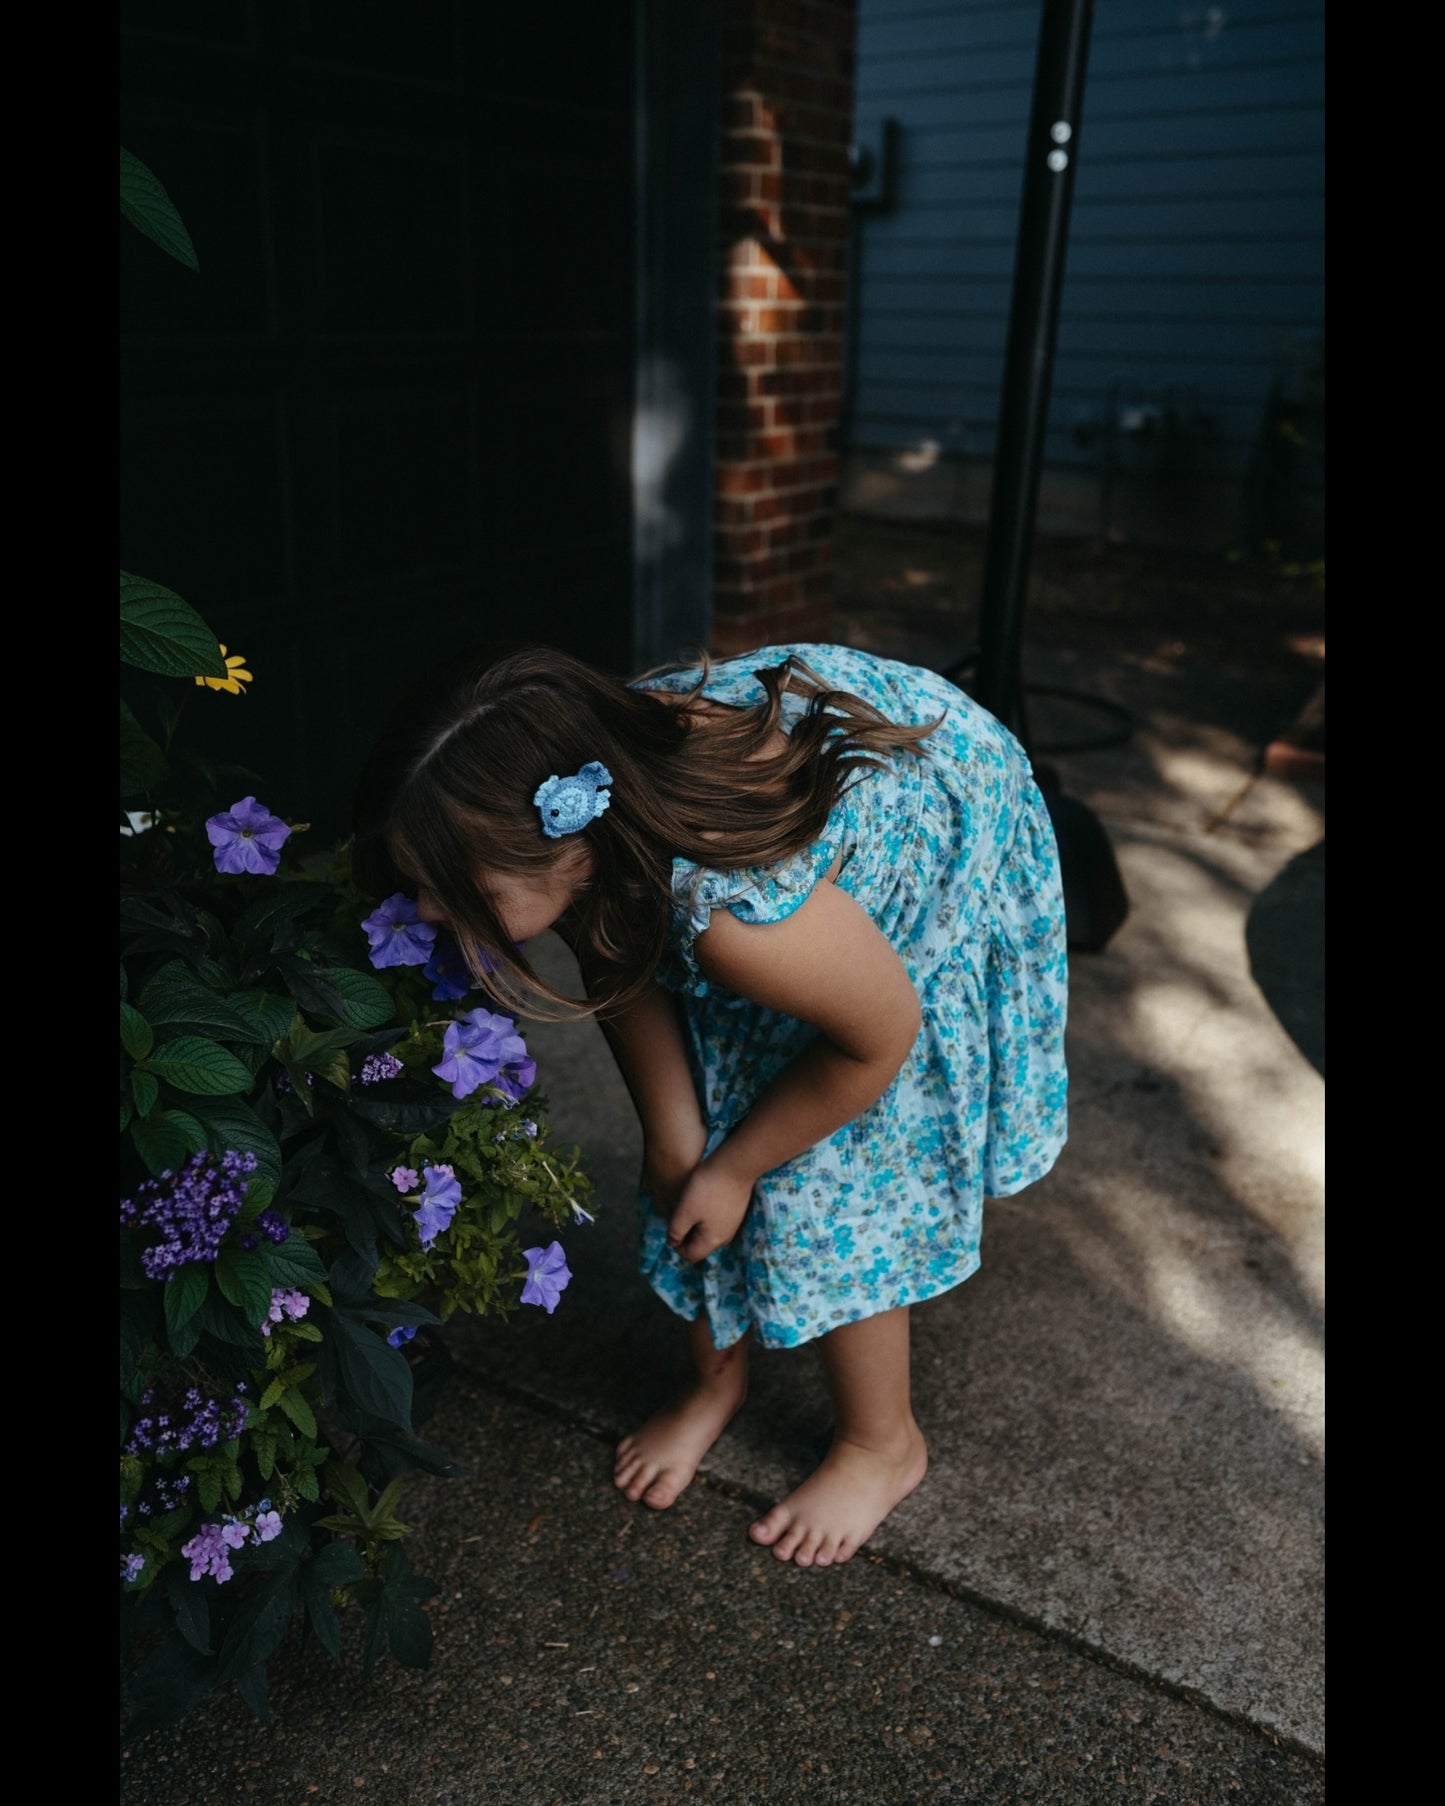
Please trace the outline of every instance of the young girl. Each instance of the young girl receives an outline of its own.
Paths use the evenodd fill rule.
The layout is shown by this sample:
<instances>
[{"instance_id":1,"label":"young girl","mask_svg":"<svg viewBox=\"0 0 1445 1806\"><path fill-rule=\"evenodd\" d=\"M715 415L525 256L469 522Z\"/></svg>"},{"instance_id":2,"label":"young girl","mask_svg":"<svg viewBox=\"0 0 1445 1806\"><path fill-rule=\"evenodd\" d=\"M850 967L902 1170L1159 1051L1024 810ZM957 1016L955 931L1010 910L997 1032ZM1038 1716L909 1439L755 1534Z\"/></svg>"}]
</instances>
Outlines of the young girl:
<instances>
[{"instance_id":1,"label":"young girl","mask_svg":"<svg viewBox=\"0 0 1445 1806\"><path fill-rule=\"evenodd\" d=\"M978 1268L983 1198L1015 1193L1050 1170L1065 1140L1065 931L1055 838L1021 746L992 716L937 674L838 646L800 644L620 681L545 646L506 652L415 721L408 744L388 754L384 801L357 853L374 887L414 893L423 919L450 925L480 981L526 1015L597 1012L638 1111L644 1138L639 1269L688 1328L692 1377L683 1394L619 1444L614 1479L629 1499L669 1507L744 1399L748 1347L818 1346L836 1412L831 1448L816 1473L750 1527L751 1538L803 1566L847 1561L925 1474L927 1450L910 1405L908 1308L958 1285ZM570 1003L539 979L517 946L554 927L576 951L590 1001Z\"/></svg>"}]
</instances>

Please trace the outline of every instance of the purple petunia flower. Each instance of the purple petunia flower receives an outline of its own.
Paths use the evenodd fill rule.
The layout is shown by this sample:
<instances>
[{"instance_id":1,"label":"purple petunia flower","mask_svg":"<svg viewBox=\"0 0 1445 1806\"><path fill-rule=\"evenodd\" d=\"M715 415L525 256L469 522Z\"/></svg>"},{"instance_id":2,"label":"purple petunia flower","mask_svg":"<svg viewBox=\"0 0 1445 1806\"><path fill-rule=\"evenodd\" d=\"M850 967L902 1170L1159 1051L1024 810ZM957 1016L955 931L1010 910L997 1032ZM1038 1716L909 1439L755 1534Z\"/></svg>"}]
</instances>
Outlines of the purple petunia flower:
<instances>
[{"instance_id":1,"label":"purple petunia flower","mask_svg":"<svg viewBox=\"0 0 1445 1806\"><path fill-rule=\"evenodd\" d=\"M566 1264L564 1251L560 1243L554 1241L545 1250L537 1246L523 1252L528 1264L528 1275L520 1295L520 1302L543 1306L549 1315L554 1311L561 1292L571 1280L572 1275Z\"/></svg>"},{"instance_id":2,"label":"purple petunia flower","mask_svg":"<svg viewBox=\"0 0 1445 1806\"><path fill-rule=\"evenodd\" d=\"M423 976L433 982L432 998L436 1001L456 1001L466 996L474 987L474 980L464 958L459 944L451 933L443 929L438 932L431 956L425 966Z\"/></svg>"},{"instance_id":3,"label":"purple petunia flower","mask_svg":"<svg viewBox=\"0 0 1445 1806\"><path fill-rule=\"evenodd\" d=\"M417 1333L417 1326L407 1325L399 1325L388 1334L387 1339L388 1344L394 1348L399 1348L414 1339Z\"/></svg>"},{"instance_id":4,"label":"purple petunia flower","mask_svg":"<svg viewBox=\"0 0 1445 1806\"><path fill-rule=\"evenodd\" d=\"M430 959L438 931L436 925L420 920L415 901L400 892L387 899L361 923L369 938L371 964L378 969L400 966L423 965Z\"/></svg>"},{"instance_id":5,"label":"purple petunia flower","mask_svg":"<svg viewBox=\"0 0 1445 1806\"><path fill-rule=\"evenodd\" d=\"M218 872L232 875L246 873L270 875L278 869L281 847L293 830L250 795L206 821L207 835L214 849L214 862Z\"/></svg>"},{"instance_id":6,"label":"purple petunia flower","mask_svg":"<svg viewBox=\"0 0 1445 1806\"><path fill-rule=\"evenodd\" d=\"M429 1248L438 1235L449 1226L461 1201L461 1187L450 1165L428 1165L424 1166L426 1190L414 1215L423 1249Z\"/></svg>"},{"instance_id":7,"label":"purple petunia flower","mask_svg":"<svg viewBox=\"0 0 1445 1806\"><path fill-rule=\"evenodd\" d=\"M528 1057L524 1041L511 1018L478 1007L448 1025L444 1037L444 1060L430 1070L451 1084L454 1097L464 1099L483 1084L494 1083L515 1101L524 1095L535 1079L535 1062Z\"/></svg>"}]
</instances>

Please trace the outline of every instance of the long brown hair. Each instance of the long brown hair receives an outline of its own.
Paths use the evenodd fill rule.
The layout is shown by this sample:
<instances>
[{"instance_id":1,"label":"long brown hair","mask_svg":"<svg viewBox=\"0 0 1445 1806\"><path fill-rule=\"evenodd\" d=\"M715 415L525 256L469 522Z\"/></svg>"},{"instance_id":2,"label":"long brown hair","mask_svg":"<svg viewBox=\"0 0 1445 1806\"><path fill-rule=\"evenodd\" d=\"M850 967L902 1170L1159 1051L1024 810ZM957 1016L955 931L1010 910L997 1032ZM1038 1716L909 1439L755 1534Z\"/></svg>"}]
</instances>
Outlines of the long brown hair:
<instances>
[{"instance_id":1,"label":"long brown hair","mask_svg":"<svg viewBox=\"0 0 1445 1806\"><path fill-rule=\"evenodd\" d=\"M700 669L696 683L663 699L547 645L498 648L421 713L408 703L400 727L380 739L360 788L353 861L358 883L377 896L424 887L436 896L479 984L520 1013L554 1019L616 1011L646 989L665 952L674 855L716 871L773 864L817 841L841 792L893 749L917 753L937 724L896 725L856 695L832 688L796 655L754 672L766 699L753 707L713 710L703 695L714 665L708 654L643 674L648 679ZM577 837L545 838L532 796L548 776L572 774L593 760L611 773L610 806L582 831L594 871L572 908L574 945L588 970L592 1001L571 999L545 982L508 938L481 875L542 876L573 850ZM788 692L808 699L778 751L771 748Z\"/></svg>"}]
</instances>

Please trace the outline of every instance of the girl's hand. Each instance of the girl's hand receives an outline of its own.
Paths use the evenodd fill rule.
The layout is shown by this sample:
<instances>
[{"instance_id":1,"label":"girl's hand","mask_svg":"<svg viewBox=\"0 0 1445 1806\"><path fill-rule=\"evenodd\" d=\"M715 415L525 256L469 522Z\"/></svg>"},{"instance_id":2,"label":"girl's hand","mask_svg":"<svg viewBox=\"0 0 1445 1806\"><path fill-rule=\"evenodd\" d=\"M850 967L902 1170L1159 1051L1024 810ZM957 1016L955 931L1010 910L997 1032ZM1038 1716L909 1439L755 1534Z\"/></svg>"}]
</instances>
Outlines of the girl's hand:
<instances>
[{"instance_id":1,"label":"girl's hand","mask_svg":"<svg viewBox=\"0 0 1445 1806\"><path fill-rule=\"evenodd\" d=\"M752 1199L752 1180L729 1171L727 1167L710 1159L697 1166L685 1184L671 1216L667 1237L669 1245L690 1262L697 1262L735 1238Z\"/></svg>"}]
</instances>

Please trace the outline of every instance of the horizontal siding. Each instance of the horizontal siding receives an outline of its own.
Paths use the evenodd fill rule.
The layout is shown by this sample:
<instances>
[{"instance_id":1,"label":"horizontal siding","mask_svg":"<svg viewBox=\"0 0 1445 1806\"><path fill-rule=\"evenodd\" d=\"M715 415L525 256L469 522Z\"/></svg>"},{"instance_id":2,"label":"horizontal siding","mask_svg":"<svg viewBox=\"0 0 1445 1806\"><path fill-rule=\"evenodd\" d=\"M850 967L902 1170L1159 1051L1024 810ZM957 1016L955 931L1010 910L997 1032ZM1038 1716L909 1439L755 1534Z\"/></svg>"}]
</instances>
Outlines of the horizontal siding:
<instances>
[{"instance_id":1,"label":"horizontal siding","mask_svg":"<svg viewBox=\"0 0 1445 1806\"><path fill-rule=\"evenodd\" d=\"M968 0L954 0L954 4L908 5L885 0L863 0L858 19L858 51L870 79L880 81L894 64L917 60L920 42L934 45L938 58L1011 48L1032 51L1036 43L1040 11L1038 0L1008 0L1001 4L970 4ZM1090 57L1138 55L1126 46L1176 43L1200 52L1211 52L1225 38L1248 37L1286 25L1317 23L1321 8L1298 0L1243 0L1223 7L1195 3L1175 6L1117 4L1107 0L1095 7Z\"/></svg>"},{"instance_id":2,"label":"horizontal siding","mask_svg":"<svg viewBox=\"0 0 1445 1806\"><path fill-rule=\"evenodd\" d=\"M1099 75L1090 61L1082 120L1085 133L1110 122L1155 119L1166 121L1181 110L1240 113L1284 105L1323 106L1324 57L1301 52L1298 56L1217 68L1158 70L1117 77ZM1032 56L1008 80L930 89L907 98L896 94L877 98L860 85L856 107L859 118L886 113L906 121L917 131L935 131L962 123L977 124L1027 120L1034 74Z\"/></svg>"},{"instance_id":3,"label":"horizontal siding","mask_svg":"<svg viewBox=\"0 0 1445 1806\"><path fill-rule=\"evenodd\" d=\"M1249 461L1272 382L1306 364L1324 333L1323 5L1292 0L1247 0L1242 6L1161 8L1151 0L1101 0L1094 15L1051 398L1045 468L1100 469L1109 409L1168 399L1208 420L1191 456L1200 483L1237 480ZM1040 16L1038 2L942 5L919 0L859 0L857 134L865 143L884 116L900 122L900 162L894 207L859 217L850 445L880 449L930 443L964 458L991 458L1001 384Z\"/></svg>"},{"instance_id":4,"label":"horizontal siding","mask_svg":"<svg viewBox=\"0 0 1445 1806\"><path fill-rule=\"evenodd\" d=\"M1301 27L1312 23L1308 15L1243 31L1232 23L1210 39L1197 30L1168 28L1125 35L1092 35L1087 74L1097 92L1112 84L1147 83L1180 77L1203 81L1231 71L1277 67L1297 61L1301 48ZM997 48L955 49L934 45L910 57L891 58L885 65L866 62L860 67L859 95L875 105L899 100L911 106L922 96L972 92L1032 79L1038 19L1035 8L1029 33L1022 41ZM959 20L955 29L962 33L965 21Z\"/></svg>"}]
</instances>

